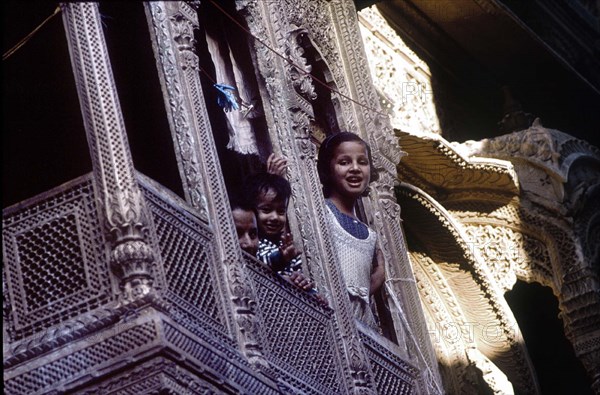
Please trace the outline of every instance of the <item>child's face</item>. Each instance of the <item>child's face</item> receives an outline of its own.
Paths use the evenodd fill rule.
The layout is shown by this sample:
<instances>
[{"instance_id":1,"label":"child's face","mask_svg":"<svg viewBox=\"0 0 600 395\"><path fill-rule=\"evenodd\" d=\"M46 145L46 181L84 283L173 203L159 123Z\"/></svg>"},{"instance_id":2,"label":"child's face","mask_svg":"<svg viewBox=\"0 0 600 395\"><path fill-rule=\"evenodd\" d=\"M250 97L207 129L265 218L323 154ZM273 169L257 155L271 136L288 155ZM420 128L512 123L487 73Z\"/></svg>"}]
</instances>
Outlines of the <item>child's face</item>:
<instances>
[{"instance_id":1,"label":"child's face","mask_svg":"<svg viewBox=\"0 0 600 395\"><path fill-rule=\"evenodd\" d=\"M253 211L247 211L236 207L232 212L233 217L241 249L253 256L256 256L259 241L258 238L258 234L256 217Z\"/></svg>"},{"instance_id":2,"label":"child's face","mask_svg":"<svg viewBox=\"0 0 600 395\"><path fill-rule=\"evenodd\" d=\"M256 207L258 216L257 219L258 227L262 237L265 237L271 239L279 239L283 233L286 222L286 212L287 202L280 199L275 198L276 194L273 189L268 189L267 192L261 192L257 200L257 205Z\"/></svg>"},{"instance_id":3,"label":"child's face","mask_svg":"<svg viewBox=\"0 0 600 395\"><path fill-rule=\"evenodd\" d=\"M366 146L360 142L354 141L342 142L334 151L330 164L331 186L331 195L338 195L349 198L358 199L368 186L370 179L370 164Z\"/></svg>"}]
</instances>

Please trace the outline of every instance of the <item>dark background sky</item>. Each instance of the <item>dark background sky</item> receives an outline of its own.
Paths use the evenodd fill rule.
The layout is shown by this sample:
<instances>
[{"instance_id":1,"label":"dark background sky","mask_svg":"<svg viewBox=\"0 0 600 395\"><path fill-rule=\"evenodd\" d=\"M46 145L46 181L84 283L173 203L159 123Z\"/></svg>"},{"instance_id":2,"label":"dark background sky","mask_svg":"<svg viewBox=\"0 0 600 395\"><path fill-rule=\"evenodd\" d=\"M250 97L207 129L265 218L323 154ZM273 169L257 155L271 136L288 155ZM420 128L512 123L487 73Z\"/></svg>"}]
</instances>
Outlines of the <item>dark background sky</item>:
<instances>
[{"instance_id":1,"label":"dark background sky","mask_svg":"<svg viewBox=\"0 0 600 395\"><path fill-rule=\"evenodd\" d=\"M91 171L91 163L61 15L58 14L39 30L24 46L3 62L2 74L3 130L2 138L3 162L3 208ZM182 196L181 185L159 82L141 2L121 2L111 1L101 5L106 39L132 154L136 168ZM31 31L55 10L56 3L44 1L3 1L3 53Z\"/></svg>"}]
</instances>

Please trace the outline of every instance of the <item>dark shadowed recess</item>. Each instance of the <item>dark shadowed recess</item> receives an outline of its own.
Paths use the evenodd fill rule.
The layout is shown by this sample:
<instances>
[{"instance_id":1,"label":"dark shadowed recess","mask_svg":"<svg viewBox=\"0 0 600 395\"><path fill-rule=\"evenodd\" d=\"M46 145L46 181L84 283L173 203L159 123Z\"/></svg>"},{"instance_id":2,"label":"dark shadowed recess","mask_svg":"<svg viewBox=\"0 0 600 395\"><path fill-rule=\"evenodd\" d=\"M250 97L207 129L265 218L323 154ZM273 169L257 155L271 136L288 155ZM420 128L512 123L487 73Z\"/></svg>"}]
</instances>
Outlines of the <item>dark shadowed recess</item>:
<instances>
[{"instance_id":1,"label":"dark shadowed recess","mask_svg":"<svg viewBox=\"0 0 600 395\"><path fill-rule=\"evenodd\" d=\"M559 316L558 302L551 289L536 283L527 283L518 280L513 289L504 295L513 312L521 330L531 359L537 374L542 394L561 394L584 395L593 394L590 380L587 376L583 366L576 356L571 344L564 335L563 323Z\"/></svg>"},{"instance_id":2,"label":"dark shadowed recess","mask_svg":"<svg viewBox=\"0 0 600 395\"><path fill-rule=\"evenodd\" d=\"M3 63L2 140L3 161L2 181L3 195L2 206L6 207L52 188L91 171L91 162L61 15L57 14L25 44ZM135 167L142 172L182 196L182 190L157 73L142 2L103 2L100 7L107 44ZM42 1L8 1L2 3L3 54L11 48L56 10L57 3Z\"/></svg>"}]
</instances>

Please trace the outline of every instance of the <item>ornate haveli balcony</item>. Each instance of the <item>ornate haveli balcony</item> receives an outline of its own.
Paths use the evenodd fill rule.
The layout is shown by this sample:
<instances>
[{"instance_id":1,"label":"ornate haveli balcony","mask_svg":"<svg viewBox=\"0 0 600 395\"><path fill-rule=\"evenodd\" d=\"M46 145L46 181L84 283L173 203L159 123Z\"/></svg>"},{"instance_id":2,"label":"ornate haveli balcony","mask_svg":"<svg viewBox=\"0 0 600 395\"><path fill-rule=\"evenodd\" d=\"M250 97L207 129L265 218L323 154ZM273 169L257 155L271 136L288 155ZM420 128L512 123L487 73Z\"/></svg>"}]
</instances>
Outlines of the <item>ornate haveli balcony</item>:
<instances>
[{"instance_id":1,"label":"ornate haveli balcony","mask_svg":"<svg viewBox=\"0 0 600 395\"><path fill-rule=\"evenodd\" d=\"M341 369L340 356L334 345L338 334L330 309L321 306L313 297L299 291L246 254L243 277L226 279L227 270L219 261L216 241L210 226L196 215L180 198L145 176L137 174L151 217L147 237L156 257L152 268L153 292L128 304L120 300L118 278L110 262L110 250L95 202L92 175L88 174L3 211L4 382L7 394L33 394L71 392L84 393L155 393L165 388L178 393L341 393L344 373ZM360 337L369 358L378 393L407 394L413 392L417 369L397 356L395 345L369 330L359 328ZM240 283L232 286L234 299L236 286L253 288L257 301L242 301L256 316L261 329L258 347L268 362L259 369L240 353L231 324L233 317L225 300L227 281Z\"/></svg>"}]
</instances>

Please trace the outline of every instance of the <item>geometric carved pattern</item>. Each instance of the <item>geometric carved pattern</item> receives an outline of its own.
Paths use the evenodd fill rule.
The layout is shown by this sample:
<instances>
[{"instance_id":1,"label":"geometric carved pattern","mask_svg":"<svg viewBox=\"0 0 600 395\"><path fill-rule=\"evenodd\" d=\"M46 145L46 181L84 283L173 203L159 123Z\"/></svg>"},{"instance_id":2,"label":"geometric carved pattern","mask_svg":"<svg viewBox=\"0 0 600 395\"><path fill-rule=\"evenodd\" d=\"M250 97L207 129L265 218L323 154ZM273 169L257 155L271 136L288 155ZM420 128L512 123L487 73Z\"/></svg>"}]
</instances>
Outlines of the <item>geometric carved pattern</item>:
<instances>
[{"instance_id":1,"label":"geometric carved pattern","mask_svg":"<svg viewBox=\"0 0 600 395\"><path fill-rule=\"evenodd\" d=\"M218 384L223 393L276 394L274 387L266 385L261 376L247 366L247 362L238 351L226 346L217 339L213 338L200 341L167 322L164 322L164 329L165 339L175 351L182 350L181 354L186 355L186 360L192 363L196 370L197 377L208 379Z\"/></svg>"},{"instance_id":2,"label":"geometric carved pattern","mask_svg":"<svg viewBox=\"0 0 600 395\"><path fill-rule=\"evenodd\" d=\"M83 264L81 247L78 239L76 218L73 213L63 217L54 219L17 236L16 241L18 256L21 269L24 293L28 310L32 311L66 296L70 295L87 286Z\"/></svg>"},{"instance_id":3,"label":"geometric carved pattern","mask_svg":"<svg viewBox=\"0 0 600 395\"><path fill-rule=\"evenodd\" d=\"M418 369L409 364L390 351L387 347L381 345L366 333L361 331L360 336L365 346L371 363L371 367L375 376L375 382L377 386L377 392L380 394L392 394L403 395L412 393L414 389Z\"/></svg>"},{"instance_id":4,"label":"geometric carved pattern","mask_svg":"<svg viewBox=\"0 0 600 395\"><path fill-rule=\"evenodd\" d=\"M107 260L104 251L105 242L95 206L92 184L88 175L3 211L3 258L6 284L4 310L4 316L7 320L8 341L13 342L20 340L75 316L89 311L112 300Z\"/></svg>"},{"instance_id":5,"label":"geometric carved pattern","mask_svg":"<svg viewBox=\"0 0 600 395\"><path fill-rule=\"evenodd\" d=\"M211 281L209 261L207 258L206 245L200 242L168 222L157 216L155 220L155 224L163 258L165 262L165 269L169 288L184 300L206 312L209 316L218 318L218 308L214 296L214 291Z\"/></svg>"},{"instance_id":6,"label":"geometric carved pattern","mask_svg":"<svg viewBox=\"0 0 600 395\"><path fill-rule=\"evenodd\" d=\"M459 212L453 212L465 226L465 232L472 247L477 250L489 267L498 284L506 291L512 289L517 278L528 281L537 281L545 285L551 285L553 277L549 251L538 235L528 234L534 229L518 228L513 228L495 223L486 224L478 223L488 219L493 220L491 216L479 212L477 216L469 217Z\"/></svg>"},{"instance_id":7,"label":"geometric carved pattern","mask_svg":"<svg viewBox=\"0 0 600 395\"><path fill-rule=\"evenodd\" d=\"M111 375L111 378L99 385L93 385L83 391L79 391L80 395L106 394L133 395L155 393L172 393L180 395L197 394L220 393L224 392L220 384L218 388L204 381L199 380L194 374L179 366L174 362L162 357L158 357L138 365L131 369L123 371L121 370L118 375Z\"/></svg>"},{"instance_id":8,"label":"geometric carved pattern","mask_svg":"<svg viewBox=\"0 0 600 395\"><path fill-rule=\"evenodd\" d=\"M429 132L441 134L433 100L433 90L431 84L431 74L426 63L422 60L409 48L381 14L375 5L359 11L359 23L374 85L379 91L384 107L390 114L390 120L393 127L410 133Z\"/></svg>"},{"instance_id":9,"label":"geometric carved pattern","mask_svg":"<svg viewBox=\"0 0 600 395\"><path fill-rule=\"evenodd\" d=\"M304 393L339 393L342 375L336 362L334 347L335 338L331 317L332 311L322 307L283 280L266 271L260 264L246 256L248 265L256 290L258 308L264 330L263 339L266 355L278 371L281 381L289 383L296 389L301 388Z\"/></svg>"},{"instance_id":10,"label":"geometric carved pattern","mask_svg":"<svg viewBox=\"0 0 600 395\"><path fill-rule=\"evenodd\" d=\"M49 363L44 364L36 369L27 372L5 381L5 392L13 394L31 394L48 387L57 385L61 382L82 375L86 372L93 373L99 365L113 358L135 350L141 346L152 341L157 336L153 321L142 325L137 326L69 355Z\"/></svg>"},{"instance_id":11,"label":"geometric carved pattern","mask_svg":"<svg viewBox=\"0 0 600 395\"><path fill-rule=\"evenodd\" d=\"M158 246L163 263L167 285L166 299L181 313L187 312L187 317L196 321L201 320L203 327L207 324L218 333L226 334L224 313L219 301L216 286L219 277L215 273L215 265L216 259L211 246L213 238L212 232L203 221L185 211L178 205L174 204L173 197L167 200L165 191L158 192L149 187L150 183L139 177L148 207L152 213ZM188 323L188 329L196 324ZM183 314L176 314L180 319Z\"/></svg>"}]
</instances>

